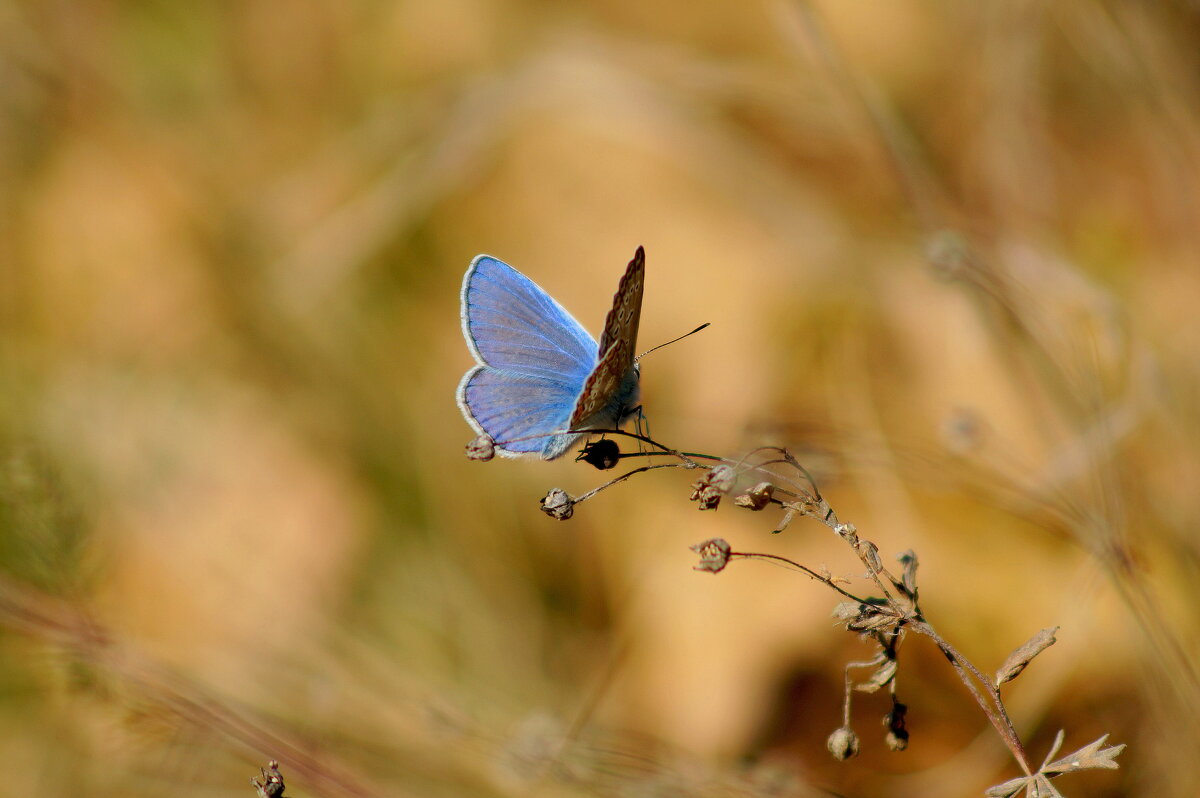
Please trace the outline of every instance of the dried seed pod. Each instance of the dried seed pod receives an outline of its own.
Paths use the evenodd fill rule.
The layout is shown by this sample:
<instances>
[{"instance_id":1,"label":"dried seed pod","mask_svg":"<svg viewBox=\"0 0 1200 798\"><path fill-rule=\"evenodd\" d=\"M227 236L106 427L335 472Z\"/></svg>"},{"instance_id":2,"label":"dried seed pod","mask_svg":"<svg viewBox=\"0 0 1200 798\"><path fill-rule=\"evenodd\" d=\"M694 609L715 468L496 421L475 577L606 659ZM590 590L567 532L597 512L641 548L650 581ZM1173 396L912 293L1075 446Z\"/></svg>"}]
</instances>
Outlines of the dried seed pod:
<instances>
[{"instance_id":1,"label":"dried seed pod","mask_svg":"<svg viewBox=\"0 0 1200 798\"><path fill-rule=\"evenodd\" d=\"M857 735L848 727L841 727L830 734L827 740L827 748L836 760L843 761L857 755L859 751L859 741Z\"/></svg>"},{"instance_id":2,"label":"dried seed pod","mask_svg":"<svg viewBox=\"0 0 1200 798\"><path fill-rule=\"evenodd\" d=\"M494 458L495 454L495 443L493 438L486 434L481 434L469 442L465 447L465 452L468 459L483 461L488 461Z\"/></svg>"},{"instance_id":3,"label":"dried seed pod","mask_svg":"<svg viewBox=\"0 0 1200 798\"><path fill-rule=\"evenodd\" d=\"M768 482L761 482L734 499L735 505L757 511L762 510L769 505L774 492L774 486Z\"/></svg>"},{"instance_id":4,"label":"dried seed pod","mask_svg":"<svg viewBox=\"0 0 1200 798\"><path fill-rule=\"evenodd\" d=\"M694 569L713 573L717 573L725 568L731 556L731 547L724 539L713 538L691 546L690 549L700 555L700 562Z\"/></svg>"},{"instance_id":5,"label":"dried seed pod","mask_svg":"<svg viewBox=\"0 0 1200 798\"><path fill-rule=\"evenodd\" d=\"M883 718L883 723L888 729L885 740L890 750L901 751L907 748L909 734L906 729L905 720L908 706L898 701L894 701L892 710Z\"/></svg>"},{"instance_id":6,"label":"dried seed pod","mask_svg":"<svg viewBox=\"0 0 1200 798\"><path fill-rule=\"evenodd\" d=\"M540 506L541 510L548 515L558 520L567 520L572 516L575 499L560 488L553 488L541 499Z\"/></svg>"},{"instance_id":7,"label":"dried seed pod","mask_svg":"<svg viewBox=\"0 0 1200 798\"><path fill-rule=\"evenodd\" d=\"M698 480L692 485L693 491L690 499L699 503L699 509L703 510L714 509L718 506L722 496L730 491L736 481L736 472L730 467L726 465L718 465L710 469Z\"/></svg>"}]
</instances>

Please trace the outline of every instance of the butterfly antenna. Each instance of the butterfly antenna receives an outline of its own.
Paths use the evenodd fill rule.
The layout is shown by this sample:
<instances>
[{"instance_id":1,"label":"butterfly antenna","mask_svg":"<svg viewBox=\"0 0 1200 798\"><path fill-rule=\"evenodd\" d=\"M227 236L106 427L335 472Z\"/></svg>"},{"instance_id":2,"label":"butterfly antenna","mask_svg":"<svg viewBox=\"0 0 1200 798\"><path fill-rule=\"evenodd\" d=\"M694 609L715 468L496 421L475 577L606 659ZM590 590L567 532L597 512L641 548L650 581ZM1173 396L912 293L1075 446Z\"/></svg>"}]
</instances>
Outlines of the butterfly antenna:
<instances>
[{"instance_id":1,"label":"butterfly antenna","mask_svg":"<svg viewBox=\"0 0 1200 798\"><path fill-rule=\"evenodd\" d=\"M679 341L694 334L700 332L711 324L706 322L693 330L672 340L656 346L636 356L634 360L637 362L642 358L656 350Z\"/></svg>"}]
</instances>

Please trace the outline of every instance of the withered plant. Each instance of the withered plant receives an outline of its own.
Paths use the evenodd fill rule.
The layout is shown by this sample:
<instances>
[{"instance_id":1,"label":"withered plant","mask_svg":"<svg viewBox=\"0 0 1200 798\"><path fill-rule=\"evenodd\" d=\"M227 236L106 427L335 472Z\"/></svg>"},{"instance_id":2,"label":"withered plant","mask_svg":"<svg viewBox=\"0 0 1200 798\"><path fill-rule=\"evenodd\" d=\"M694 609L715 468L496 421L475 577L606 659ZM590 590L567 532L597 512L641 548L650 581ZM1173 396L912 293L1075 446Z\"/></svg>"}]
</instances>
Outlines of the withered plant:
<instances>
[{"instance_id":1,"label":"withered plant","mask_svg":"<svg viewBox=\"0 0 1200 798\"><path fill-rule=\"evenodd\" d=\"M1107 734L1063 757L1058 754L1067 734L1060 730L1040 765L1036 764L1017 732L1007 710L1001 688L1021 674L1034 658L1054 643L1057 627L1041 629L1013 651L992 675L976 665L938 632L922 611L917 580L919 556L910 549L897 555L898 569L888 568L876 544L859 534L855 524L843 522L821 492L811 474L786 447L761 447L736 460L673 449L646 436L619 430L607 430L603 433L636 439L644 446L642 451L621 452L615 440L605 437L587 444L576 458L601 470L613 469L626 458L659 458L667 461L637 466L577 497L554 487L541 500L541 510L554 519L569 520L580 504L635 476L656 469L675 468L699 472L690 496L700 510L716 510L728 495L735 506L756 512L775 510L781 513L771 532L778 535L800 518L818 521L843 541L864 569L861 588L855 588L852 581L772 553L734 550L725 539L713 538L690 546L700 557L696 570L717 574L738 560L773 562L803 574L838 594L832 613L841 627L870 643L876 652L870 659L846 663L841 723L826 739L831 756L844 761L860 753L859 735L851 728L851 703L854 692L875 693L886 689L891 703L884 720L886 746L895 751L906 750L910 736L905 723L908 708L897 692L900 647L909 632L928 638L943 654L956 675L963 682L1021 770L1021 775L986 790L991 798L1062 796L1051 781L1062 775L1088 769L1115 769L1124 744L1106 746ZM497 442L481 435L465 447L470 459L490 460Z\"/></svg>"}]
</instances>

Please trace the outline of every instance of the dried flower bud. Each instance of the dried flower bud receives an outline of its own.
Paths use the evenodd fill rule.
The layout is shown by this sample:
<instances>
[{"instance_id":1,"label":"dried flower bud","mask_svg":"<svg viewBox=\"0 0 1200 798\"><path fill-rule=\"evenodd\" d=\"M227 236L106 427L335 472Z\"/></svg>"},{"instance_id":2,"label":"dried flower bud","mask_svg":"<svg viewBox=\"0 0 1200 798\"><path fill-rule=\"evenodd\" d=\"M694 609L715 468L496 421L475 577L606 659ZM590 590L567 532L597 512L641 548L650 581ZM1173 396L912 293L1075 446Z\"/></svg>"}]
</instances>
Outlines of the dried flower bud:
<instances>
[{"instance_id":1,"label":"dried flower bud","mask_svg":"<svg viewBox=\"0 0 1200 798\"><path fill-rule=\"evenodd\" d=\"M877 546L873 542L860 540L857 546L858 552L865 562L876 574L883 570L883 565L880 559Z\"/></svg>"},{"instance_id":2,"label":"dried flower bud","mask_svg":"<svg viewBox=\"0 0 1200 798\"><path fill-rule=\"evenodd\" d=\"M855 524L839 523L834 530L836 534L843 538L848 543L853 546L857 546L859 540Z\"/></svg>"},{"instance_id":3,"label":"dried flower bud","mask_svg":"<svg viewBox=\"0 0 1200 798\"><path fill-rule=\"evenodd\" d=\"M262 798L282 798L285 788L278 761L272 760L265 769L260 768L262 782L252 778L250 782L256 789L257 794Z\"/></svg>"},{"instance_id":4,"label":"dried flower bud","mask_svg":"<svg viewBox=\"0 0 1200 798\"><path fill-rule=\"evenodd\" d=\"M493 438L486 434L482 434L471 440L466 446L465 451L466 455L469 459L481 461L488 461L494 458L495 454L495 443Z\"/></svg>"},{"instance_id":5,"label":"dried flower bud","mask_svg":"<svg viewBox=\"0 0 1200 798\"><path fill-rule=\"evenodd\" d=\"M541 499L540 508L544 513L558 520L567 520L572 516L575 499L560 488L553 488Z\"/></svg>"},{"instance_id":6,"label":"dried flower bud","mask_svg":"<svg viewBox=\"0 0 1200 798\"><path fill-rule=\"evenodd\" d=\"M731 556L731 547L724 539L714 538L694 545L689 548L700 555L700 563L693 569L717 573L725 568Z\"/></svg>"},{"instance_id":7,"label":"dried flower bud","mask_svg":"<svg viewBox=\"0 0 1200 798\"><path fill-rule=\"evenodd\" d=\"M607 470L615 467L619 461L620 455L619 447L615 441L606 438L587 444L576 459L577 461L581 460L600 470Z\"/></svg>"},{"instance_id":8,"label":"dried flower bud","mask_svg":"<svg viewBox=\"0 0 1200 798\"><path fill-rule=\"evenodd\" d=\"M848 727L841 727L833 732L827 739L827 748L834 758L840 761L844 761L859 754L859 741L856 734Z\"/></svg>"},{"instance_id":9,"label":"dried flower bud","mask_svg":"<svg viewBox=\"0 0 1200 798\"><path fill-rule=\"evenodd\" d=\"M889 729L885 739L890 750L897 751L904 751L907 747L909 735L905 727L905 718L907 711L907 706L899 701L894 701L892 710L883 718L883 724Z\"/></svg>"},{"instance_id":10,"label":"dried flower bud","mask_svg":"<svg viewBox=\"0 0 1200 798\"><path fill-rule=\"evenodd\" d=\"M1059 627L1052 627L1040 631L1018 649L1012 652L997 672L995 679L997 686L1016 678L1035 657L1048 647L1056 642L1055 634Z\"/></svg>"},{"instance_id":11,"label":"dried flower bud","mask_svg":"<svg viewBox=\"0 0 1200 798\"><path fill-rule=\"evenodd\" d=\"M698 502L700 510L705 510L714 509L719 505L721 494L709 485L705 484L704 480L700 480L693 484L693 491L689 499Z\"/></svg>"},{"instance_id":12,"label":"dried flower bud","mask_svg":"<svg viewBox=\"0 0 1200 798\"><path fill-rule=\"evenodd\" d=\"M707 475L708 480L712 486L723 494L728 493L733 487L736 481L737 475L733 468L727 465L717 465L710 469Z\"/></svg>"},{"instance_id":13,"label":"dried flower bud","mask_svg":"<svg viewBox=\"0 0 1200 798\"><path fill-rule=\"evenodd\" d=\"M731 467L724 465L718 465L708 470L693 486L693 492L690 499L694 501L698 501L700 510L716 509L722 496L731 490L736 480L736 473Z\"/></svg>"},{"instance_id":14,"label":"dried flower bud","mask_svg":"<svg viewBox=\"0 0 1200 798\"><path fill-rule=\"evenodd\" d=\"M771 483L761 482L734 499L735 505L757 511L762 510L769 505L773 495L774 487Z\"/></svg>"}]
</instances>

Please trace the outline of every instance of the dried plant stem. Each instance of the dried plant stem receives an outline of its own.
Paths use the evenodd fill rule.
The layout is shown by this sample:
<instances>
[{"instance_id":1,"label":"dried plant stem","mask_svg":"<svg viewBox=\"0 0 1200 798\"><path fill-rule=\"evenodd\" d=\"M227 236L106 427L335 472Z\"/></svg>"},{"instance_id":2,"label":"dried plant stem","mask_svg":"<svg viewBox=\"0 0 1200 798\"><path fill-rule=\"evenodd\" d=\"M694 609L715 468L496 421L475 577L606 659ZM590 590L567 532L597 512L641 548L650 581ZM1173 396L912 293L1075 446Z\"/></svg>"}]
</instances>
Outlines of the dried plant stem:
<instances>
[{"instance_id":1,"label":"dried plant stem","mask_svg":"<svg viewBox=\"0 0 1200 798\"><path fill-rule=\"evenodd\" d=\"M935 631L926 621L913 621L908 624L908 628L931 639L945 655L994 727L1026 775L1031 775L1033 771L1029 758L1003 703L998 686ZM987 697L980 691L980 685L987 689Z\"/></svg>"},{"instance_id":2,"label":"dried plant stem","mask_svg":"<svg viewBox=\"0 0 1200 798\"><path fill-rule=\"evenodd\" d=\"M638 467L620 475L605 483L598 486L574 499L575 504L583 502L604 490L629 479L636 474L658 469L687 467L678 463L664 463L662 464L655 464Z\"/></svg>"},{"instance_id":3,"label":"dried plant stem","mask_svg":"<svg viewBox=\"0 0 1200 798\"><path fill-rule=\"evenodd\" d=\"M701 556L700 570L717 573L735 559L756 559L792 568L828 587L850 601L835 610L849 629L875 641L879 647L878 655L870 660L846 664L842 728L829 746L838 758L851 756L858 751L849 727L851 698L855 687L852 670L875 667L876 671L856 688L870 693L888 685L894 707L901 707L891 743L903 747L908 736L903 727L903 705L896 696L895 680L897 649L906 629L927 637L942 651L1026 776L1031 779L1037 774L1000 695L1000 682L988 676L950 644L925 619L919 605L916 581L917 557L912 551L899 556L905 571L899 578L882 563L877 545L859 536L855 525L841 522L832 506L822 496L811 474L785 448L761 447L736 460L702 454L684 453L641 435L614 431L650 445L657 451L636 453L640 456L660 455L674 458L674 462L638 467L574 499L575 505L639 473L659 468L704 469L705 476L694 486L693 499L701 502L701 509L716 508L721 495L731 490L739 477L767 475L789 487L777 490L773 482L759 485L736 502L759 511L772 504L784 510L784 518L775 531L781 531L800 514L818 521L835 533L854 553L881 597L862 598L841 587L831 576L779 555L757 552L735 552L722 540L707 541L693 547ZM798 473L802 479L772 471L771 467L786 466ZM766 454L768 459L753 461L753 456ZM1048 643L1028 654L1029 660ZM700 464L697 460L710 460L714 465ZM748 499L754 493L758 501Z\"/></svg>"},{"instance_id":4,"label":"dried plant stem","mask_svg":"<svg viewBox=\"0 0 1200 798\"><path fill-rule=\"evenodd\" d=\"M864 603L865 600L848 592L835 583L832 578L821 574L801 564L781 556L763 553L749 553L731 552L728 559L756 559L780 564L793 570L797 570L824 584L847 598L859 603Z\"/></svg>"}]
</instances>

